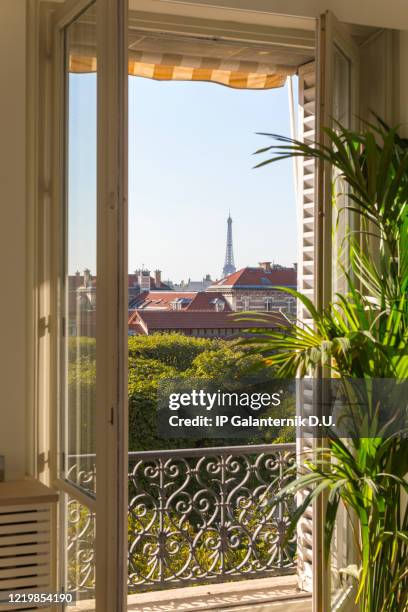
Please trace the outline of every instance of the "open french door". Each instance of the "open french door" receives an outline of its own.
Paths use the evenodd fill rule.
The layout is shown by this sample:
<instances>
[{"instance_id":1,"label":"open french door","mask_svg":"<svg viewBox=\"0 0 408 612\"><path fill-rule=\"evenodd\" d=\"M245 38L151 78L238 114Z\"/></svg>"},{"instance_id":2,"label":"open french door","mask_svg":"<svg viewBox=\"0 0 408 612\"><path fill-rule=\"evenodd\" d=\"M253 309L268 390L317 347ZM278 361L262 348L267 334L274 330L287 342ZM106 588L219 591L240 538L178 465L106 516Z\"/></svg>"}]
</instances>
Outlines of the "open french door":
<instances>
[{"instance_id":1,"label":"open french door","mask_svg":"<svg viewBox=\"0 0 408 612\"><path fill-rule=\"evenodd\" d=\"M54 117L53 130L53 204L54 228L58 236L54 254L57 295L57 330L56 337L59 378L56 400L59 418L58 471L55 482L61 494L59 551L60 569L60 588L83 600L81 609L111 612L126 609L127 547L127 255L127 0L68 0L51 15L53 73L52 77Z\"/></svg>"},{"instance_id":2,"label":"open french door","mask_svg":"<svg viewBox=\"0 0 408 612\"><path fill-rule=\"evenodd\" d=\"M359 114L359 49L345 28L331 12L325 12L318 21L317 32L316 92L317 99L316 110L316 139L321 143L327 144L327 136L323 128L330 127L335 128L337 122L348 128L356 128ZM346 229L352 227L353 218L345 218L345 212L339 214L339 210L344 207L347 194L342 196L343 202L334 201L332 190L335 177L333 168L326 164L318 164L315 173L316 181L314 211L315 232L314 257L314 300L318 308L324 308L332 298L334 293L343 289L343 280L340 271L341 265L348 267L341 248ZM341 601L342 610L347 604L347 597L334 597L336 589L335 579L336 569L332 563L328 565L324 557L324 542L325 498L323 494L313 507L313 597L313 612L339 609L337 602ZM337 567L345 567L352 553L346 544L345 548L342 543L348 540L347 527L341 511L337 518L335 545L337 549L334 555ZM324 440L318 438L314 443L324 446ZM330 372L322 372L322 376L330 376Z\"/></svg>"},{"instance_id":3,"label":"open french door","mask_svg":"<svg viewBox=\"0 0 408 612\"><path fill-rule=\"evenodd\" d=\"M327 143L327 136L323 128L335 126L336 121L347 127L354 128L359 114L358 104L359 94L359 50L349 34L332 13L328 12L321 16L317 23L317 45L316 60L299 68L299 80L300 138L310 145L315 141ZM331 299L334 292L342 290L342 279L339 273L339 263L346 264L340 250L346 227L352 223L352 219L339 218L332 199L333 169L329 166L306 159L301 159L299 169L299 191L298 211L300 231L298 265L298 289L312 300L318 308L323 308ZM322 495L320 500L304 514L298 525L298 571L300 588L313 591L313 611L318 612L331 610L333 602L332 594L336 587L332 579L333 574L324 557L324 531L325 499ZM316 390L312 382L305 380L298 410L303 415L315 413ZM336 557L336 565L343 568L347 563L350 551L340 543L347 540L343 518L340 512L339 517ZM304 432L297 442L298 457L312 451L314 445L324 445L324 441ZM308 325L313 323L308 312L299 304L298 319ZM340 207L344 206L344 201L337 203Z\"/></svg>"},{"instance_id":4,"label":"open french door","mask_svg":"<svg viewBox=\"0 0 408 612\"><path fill-rule=\"evenodd\" d=\"M318 24L317 51L317 91L318 103L316 111L317 127L317 141L327 145L328 138L324 131L325 127L335 127L335 121L351 129L358 127L359 107L359 49L343 26L330 11L320 17ZM316 259L316 277L315 300L319 307L326 305L332 297L334 289L340 289L336 285L335 266L332 265L333 257L336 264L338 240L334 245L332 239L334 216L332 201L333 169L328 165L322 165L317 168L317 184L315 217L317 226Z\"/></svg>"}]
</instances>

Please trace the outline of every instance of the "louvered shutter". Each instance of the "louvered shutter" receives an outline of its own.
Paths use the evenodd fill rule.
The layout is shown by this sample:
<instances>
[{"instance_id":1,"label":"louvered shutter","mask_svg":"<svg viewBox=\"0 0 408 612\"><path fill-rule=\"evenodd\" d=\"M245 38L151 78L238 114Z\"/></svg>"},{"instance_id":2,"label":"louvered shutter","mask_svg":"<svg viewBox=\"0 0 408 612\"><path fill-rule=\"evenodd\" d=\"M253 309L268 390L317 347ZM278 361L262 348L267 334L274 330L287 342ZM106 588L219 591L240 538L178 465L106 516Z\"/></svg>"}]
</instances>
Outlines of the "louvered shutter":
<instances>
[{"instance_id":1,"label":"louvered shutter","mask_svg":"<svg viewBox=\"0 0 408 612\"><path fill-rule=\"evenodd\" d=\"M359 51L348 32L329 11L319 18L317 33L317 65L309 64L299 71L300 85L299 105L301 109L301 136L308 143L318 140L321 144L327 144L328 137L323 128L332 126L332 117L353 118L358 111L358 89ZM329 165L320 163L315 167L313 163L305 160L300 170L299 215L301 222L301 251L299 259L299 289L314 301L317 308L325 307L332 298L333 282L338 283L338 271L336 266L333 279L333 262L337 260L338 239L332 242L333 215L332 198L333 170ZM324 554L324 496L320 496L299 527L299 580L302 587L313 591L313 609L319 611L330 607L330 574ZM312 381L305 380L305 389L298 394L300 414L317 411L322 397L319 388L312 389ZM311 433L305 432L298 440L298 464L302 465L301 453L308 449L326 443L321 439L314 440ZM340 549L336 549L336 543L345 536L340 520L336 520L336 537L332 552L333 570L339 560ZM307 324L311 323L308 313L299 307L299 319ZM330 373L324 369L320 375L326 379ZM315 566L312 573L312 559Z\"/></svg>"},{"instance_id":2,"label":"louvered shutter","mask_svg":"<svg viewBox=\"0 0 408 612\"><path fill-rule=\"evenodd\" d=\"M298 290L310 299L314 301L315 247L315 163L313 159L299 158L298 177L299 182L298 197L298 214L300 230L298 260ZM311 145L315 140L315 117L316 83L315 62L311 62L299 68L299 117L300 139ZM313 514L311 505L300 520L297 527L298 539L298 572L299 588L308 591L312 591L313 580L312 573L312 530ZM303 417L313 414L313 391L311 379L304 379L299 385L299 392L297 396L297 413ZM303 465L305 453L311 450L313 445L313 437L303 430L298 432L297 441L297 457L299 466ZM298 321L308 325L312 324L309 313L305 310L303 303L298 302ZM298 503L302 502L304 494L299 494Z\"/></svg>"},{"instance_id":3,"label":"louvered shutter","mask_svg":"<svg viewBox=\"0 0 408 612\"><path fill-rule=\"evenodd\" d=\"M314 282L315 218L315 184L315 163L313 159L299 158L299 179L300 185L298 196L300 234L298 260L298 290L312 300L314 299ZM299 68L299 109L300 139L311 145L315 140L315 102L316 84L315 62L311 62ZM298 304L298 320L310 324L310 319L302 304Z\"/></svg>"}]
</instances>

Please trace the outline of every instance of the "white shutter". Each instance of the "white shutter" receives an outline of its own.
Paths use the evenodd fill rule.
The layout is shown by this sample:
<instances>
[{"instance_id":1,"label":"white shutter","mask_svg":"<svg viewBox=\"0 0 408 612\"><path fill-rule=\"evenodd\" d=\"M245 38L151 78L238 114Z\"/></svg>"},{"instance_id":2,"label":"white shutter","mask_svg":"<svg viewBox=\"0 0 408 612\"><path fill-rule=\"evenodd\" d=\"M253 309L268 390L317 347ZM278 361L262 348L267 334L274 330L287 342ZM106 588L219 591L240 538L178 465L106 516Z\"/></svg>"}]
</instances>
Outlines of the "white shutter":
<instances>
[{"instance_id":1,"label":"white shutter","mask_svg":"<svg viewBox=\"0 0 408 612\"><path fill-rule=\"evenodd\" d=\"M312 300L314 299L315 226L315 163L313 159L299 158L299 174L298 207L299 225L300 229L298 259L298 290ZM299 119L300 139L311 145L315 140L315 109L316 83L315 62L311 62L299 68ZM298 319L306 323L311 323L307 313L302 304L298 304Z\"/></svg>"},{"instance_id":2,"label":"white shutter","mask_svg":"<svg viewBox=\"0 0 408 612\"><path fill-rule=\"evenodd\" d=\"M300 229L298 259L298 290L313 301L315 286L314 282L315 268L315 161L304 158L299 158L298 216ZM311 145L315 140L315 119L316 83L315 62L310 62L299 69L299 139ZM311 592L313 584L312 567L312 531L313 513L311 505L299 521L297 530L298 576L299 588ZM297 398L297 413L303 417L314 413L312 381L305 380L300 383ZM304 463L304 454L311 450L313 446L313 438L303 431L297 434L297 457L299 467ZM300 322L311 325L310 315L305 309L303 304L299 302L297 315ZM299 504L304 498L304 494L299 494L298 499Z\"/></svg>"}]
</instances>

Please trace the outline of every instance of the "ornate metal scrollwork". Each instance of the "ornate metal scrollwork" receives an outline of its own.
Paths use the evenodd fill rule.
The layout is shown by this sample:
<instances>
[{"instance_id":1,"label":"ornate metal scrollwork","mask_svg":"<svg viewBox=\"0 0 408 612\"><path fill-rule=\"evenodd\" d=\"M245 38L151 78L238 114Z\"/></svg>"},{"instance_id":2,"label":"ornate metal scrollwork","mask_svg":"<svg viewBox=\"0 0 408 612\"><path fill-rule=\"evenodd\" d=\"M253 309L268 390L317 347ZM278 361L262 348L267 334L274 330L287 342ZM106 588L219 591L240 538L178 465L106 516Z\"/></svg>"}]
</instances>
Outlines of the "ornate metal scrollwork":
<instances>
[{"instance_id":1,"label":"ornate metal scrollwork","mask_svg":"<svg viewBox=\"0 0 408 612\"><path fill-rule=\"evenodd\" d=\"M129 455L131 467L129 477L129 592L158 588L236 579L240 577L260 576L294 571L295 536L288 542L285 537L290 516L294 507L293 498L273 505L273 498L291 476L287 470L295 461L295 445L285 444L133 453Z\"/></svg>"},{"instance_id":2,"label":"ornate metal scrollwork","mask_svg":"<svg viewBox=\"0 0 408 612\"><path fill-rule=\"evenodd\" d=\"M67 590L71 592L75 592L80 599L94 597L95 581L95 515L89 508L72 498L68 498L66 505L67 521Z\"/></svg>"},{"instance_id":3,"label":"ornate metal scrollwork","mask_svg":"<svg viewBox=\"0 0 408 612\"><path fill-rule=\"evenodd\" d=\"M129 563L128 584L130 593L160 588L264 576L293 572L295 567L296 534L288 541L285 534L296 502L291 498L272 504L277 492L294 476L295 456L295 444L283 444L162 451L147 451L129 454L129 500L128 519ZM67 502L68 524L68 588L82 597L92 597L95 581L94 554L95 516L90 510L72 498ZM77 462L70 465L71 479L93 489L95 478L94 461L87 472L83 462Z\"/></svg>"}]
</instances>

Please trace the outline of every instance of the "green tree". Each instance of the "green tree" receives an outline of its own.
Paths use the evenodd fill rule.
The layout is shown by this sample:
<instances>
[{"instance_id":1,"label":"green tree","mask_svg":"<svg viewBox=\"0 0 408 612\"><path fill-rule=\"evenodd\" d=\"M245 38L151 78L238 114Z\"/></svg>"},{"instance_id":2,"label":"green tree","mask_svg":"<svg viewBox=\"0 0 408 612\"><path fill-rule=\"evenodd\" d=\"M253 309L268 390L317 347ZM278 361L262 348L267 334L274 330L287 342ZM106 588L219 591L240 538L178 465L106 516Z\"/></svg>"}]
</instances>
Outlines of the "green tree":
<instances>
[{"instance_id":1,"label":"green tree","mask_svg":"<svg viewBox=\"0 0 408 612\"><path fill-rule=\"evenodd\" d=\"M129 367L135 367L139 359L152 359L173 367L180 372L184 371L189 368L194 358L204 351L213 350L218 346L218 341L190 337L177 333L163 333L146 336L131 336L128 343L129 349Z\"/></svg>"},{"instance_id":2,"label":"green tree","mask_svg":"<svg viewBox=\"0 0 408 612\"><path fill-rule=\"evenodd\" d=\"M259 356L249 354L236 346L225 343L218 343L218 346L211 350L207 350L201 353L194 358L190 367L184 374L193 378L199 378L214 379L230 381L236 381L243 377L252 375L255 367L260 364L260 360Z\"/></svg>"}]
</instances>

